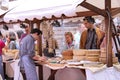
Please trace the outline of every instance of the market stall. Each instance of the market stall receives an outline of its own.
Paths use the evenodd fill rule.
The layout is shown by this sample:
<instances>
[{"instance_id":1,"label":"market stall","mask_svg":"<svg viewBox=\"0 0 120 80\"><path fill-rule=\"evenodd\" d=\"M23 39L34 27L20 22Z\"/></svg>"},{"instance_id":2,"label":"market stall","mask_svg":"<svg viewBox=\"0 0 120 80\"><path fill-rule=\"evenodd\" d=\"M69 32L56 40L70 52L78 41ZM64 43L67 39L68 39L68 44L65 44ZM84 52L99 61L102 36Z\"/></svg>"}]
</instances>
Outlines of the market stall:
<instances>
[{"instance_id":1,"label":"market stall","mask_svg":"<svg viewBox=\"0 0 120 80\"><path fill-rule=\"evenodd\" d=\"M118 0L101 0L101 2L99 2L95 0L88 0L76 2L78 3L74 5L70 3L73 1L71 0L69 5L68 3L68 5L64 3L64 4L60 6L64 6L62 7L56 5L59 5L57 4L56 4L49 8L46 8L50 6L48 6L44 8L44 6L40 6L42 7L38 9L37 8L34 10L29 10L28 9L24 10L16 11L20 9L20 8L22 9L26 6L31 6L31 4L27 5L25 4L24 6L24 4L20 6L19 6L15 9L13 10L9 13L4 16L4 21L9 22L11 19L14 22L24 21L26 20L30 22L37 23L38 23L38 27L39 27L41 20L40 22L41 18L43 20L60 19L76 17L88 16L99 15L103 16L105 19L105 26L106 30L107 42L108 43L106 47L106 56L107 54L106 59L107 67L111 67L113 66L112 59L112 42L111 37L112 39L111 29L112 25L111 24L112 22L110 16L113 16L119 13L120 11L120 5ZM39 50L40 48L39 53L42 53L41 46L41 44L39 40L38 43L39 43L38 46ZM75 9L77 5L77 12ZM39 70L42 70L42 66L41 69ZM39 78L42 79L42 78L43 77ZM25 11L27 10L28 10L29 11ZM30 13L29 15L27 14ZM55 7L57 6L57 8ZM42 9L42 13L41 11ZM47 10L49 11L46 11ZM22 13L24 14L21 14Z\"/></svg>"}]
</instances>

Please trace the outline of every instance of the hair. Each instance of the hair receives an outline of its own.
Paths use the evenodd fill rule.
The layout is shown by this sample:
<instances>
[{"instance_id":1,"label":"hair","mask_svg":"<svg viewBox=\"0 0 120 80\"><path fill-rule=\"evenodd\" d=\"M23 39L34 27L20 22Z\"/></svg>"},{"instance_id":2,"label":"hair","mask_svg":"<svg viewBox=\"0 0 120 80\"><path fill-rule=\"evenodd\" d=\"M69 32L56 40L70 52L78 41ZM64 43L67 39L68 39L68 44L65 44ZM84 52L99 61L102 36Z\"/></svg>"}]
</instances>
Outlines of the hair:
<instances>
[{"instance_id":1,"label":"hair","mask_svg":"<svg viewBox=\"0 0 120 80\"><path fill-rule=\"evenodd\" d=\"M85 17L84 17L83 21L87 20L88 22L94 24L95 22L94 18L91 16L87 16Z\"/></svg>"},{"instance_id":2,"label":"hair","mask_svg":"<svg viewBox=\"0 0 120 80\"><path fill-rule=\"evenodd\" d=\"M9 32L9 37L11 41L12 41L16 40L16 36L14 32Z\"/></svg>"},{"instance_id":3,"label":"hair","mask_svg":"<svg viewBox=\"0 0 120 80\"><path fill-rule=\"evenodd\" d=\"M3 27L4 30L8 30L9 29L8 26L4 24Z\"/></svg>"},{"instance_id":4,"label":"hair","mask_svg":"<svg viewBox=\"0 0 120 80\"><path fill-rule=\"evenodd\" d=\"M29 27L29 24L27 23L22 23L21 25L20 23L20 28L25 28Z\"/></svg>"},{"instance_id":5,"label":"hair","mask_svg":"<svg viewBox=\"0 0 120 80\"><path fill-rule=\"evenodd\" d=\"M3 36L0 30L0 40Z\"/></svg>"},{"instance_id":6,"label":"hair","mask_svg":"<svg viewBox=\"0 0 120 80\"><path fill-rule=\"evenodd\" d=\"M37 35L43 34L42 33L42 31L36 28L31 30L31 34L37 33Z\"/></svg>"},{"instance_id":7,"label":"hair","mask_svg":"<svg viewBox=\"0 0 120 80\"><path fill-rule=\"evenodd\" d=\"M2 36L1 30L0 32L0 36Z\"/></svg>"},{"instance_id":8,"label":"hair","mask_svg":"<svg viewBox=\"0 0 120 80\"><path fill-rule=\"evenodd\" d=\"M22 30L18 30L17 33L19 40L21 37L21 36L24 32Z\"/></svg>"},{"instance_id":9,"label":"hair","mask_svg":"<svg viewBox=\"0 0 120 80\"><path fill-rule=\"evenodd\" d=\"M65 36L68 35L71 37L72 41L75 40L73 38L73 34L70 32L65 32Z\"/></svg>"}]
</instances>

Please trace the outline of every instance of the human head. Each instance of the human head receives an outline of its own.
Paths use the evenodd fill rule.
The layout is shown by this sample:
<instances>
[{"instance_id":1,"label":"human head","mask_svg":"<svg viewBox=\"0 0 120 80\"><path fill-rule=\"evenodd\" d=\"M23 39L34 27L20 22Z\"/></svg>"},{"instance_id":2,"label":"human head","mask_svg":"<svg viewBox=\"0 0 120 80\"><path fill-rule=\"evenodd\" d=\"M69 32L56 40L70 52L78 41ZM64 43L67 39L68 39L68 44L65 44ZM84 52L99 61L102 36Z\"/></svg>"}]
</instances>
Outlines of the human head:
<instances>
[{"instance_id":1,"label":"human head","mask_svg":"<svg viewBox=\"0 0 120 80\"><path fill-rule=\"evenodd\" d=\"M24 29L25 29L25 31L28 35L30 32L30 27L28 23L24 23L20 24L20 27Z\"/></svg>"},{"instance_id":2,"label":"human head","mask_svg":"<svg viewBox=\"0 0 120 80\"><path fill-rule=\"evenodd\" d=\"M41 34L42 36L42 31L36 28L34 29L33 30L32 28L31 33L35 40L37 40L38 39Z\"/></svg>"},{"instance_id":3,"label":"human head","mask_svg":"<svg viewBox=\"0 0 120 80\"><path fill-rule=\"evenodd\" d=\"M9 37L10 41L15 41L16 40L16 36L14 32L9 32Z\"/></svg>"},{"instance_id":4,"label":"human head","mask_svg":"<svg viewBox=\"0 0 120 80\"><path fill-rule=\"evenodd\" d=\"M68 44L73 42L74 38L73 40L73 34L70 32L66 32L65 35L66 44L67 42Z\"/></svg>"},{"instance_id":5,"label":"human head","mask_svg":"<svg viewBox=\"0 0 120 80\"><path fill-rule=\"evenodd\" d=\"M85 18L84 16L83 22L84 20L84 25L87 26L85 27L89 29L93 27L93 25L95 22L94 18L91 16L86 16Z\"/></svg>"}]
</instances>

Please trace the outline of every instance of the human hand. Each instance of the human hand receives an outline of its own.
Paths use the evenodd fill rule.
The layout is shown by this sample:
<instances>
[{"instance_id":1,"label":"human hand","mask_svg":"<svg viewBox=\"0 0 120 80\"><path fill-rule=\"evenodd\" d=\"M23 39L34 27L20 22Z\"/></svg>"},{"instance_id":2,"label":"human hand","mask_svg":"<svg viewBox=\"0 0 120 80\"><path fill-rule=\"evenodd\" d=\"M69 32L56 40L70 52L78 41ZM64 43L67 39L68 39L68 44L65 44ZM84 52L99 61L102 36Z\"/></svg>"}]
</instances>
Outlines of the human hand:
<instances>
[{"instance_id":1,"label":"human hand","mask_svg":"<svg viewBox=\"0 0 120 80\"><path fill-rule=\"evenodd\" d=\"M38 55L36 55L32 58L35 60L41 61L45 61L47 59L44 57L42 57Z\"/></svg>"}]
</instances>

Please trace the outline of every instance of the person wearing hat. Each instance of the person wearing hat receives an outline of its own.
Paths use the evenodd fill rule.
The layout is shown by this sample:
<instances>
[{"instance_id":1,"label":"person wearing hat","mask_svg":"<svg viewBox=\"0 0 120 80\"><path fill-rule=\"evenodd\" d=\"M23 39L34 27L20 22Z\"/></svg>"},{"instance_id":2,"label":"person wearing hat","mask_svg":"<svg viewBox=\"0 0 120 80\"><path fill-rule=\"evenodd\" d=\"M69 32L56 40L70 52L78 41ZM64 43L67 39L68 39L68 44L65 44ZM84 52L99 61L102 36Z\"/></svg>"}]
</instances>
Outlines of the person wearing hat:
<instances>
[{"instance_id":1,"label":"person wearing hat","mask_svg":"<svg viewBox=\"0 0 120 80\"><path fill-rule=\"evenodd\" d=\"M83 20L83 22L85 26L87 29L88 30L84 30L81 35L80 44L80 49L100 49L100 45L102 41L104 36L100 29L95 27L94 25L95 21L93 17L91 16L86 16Z\"/></svg>"}]
</instances>

